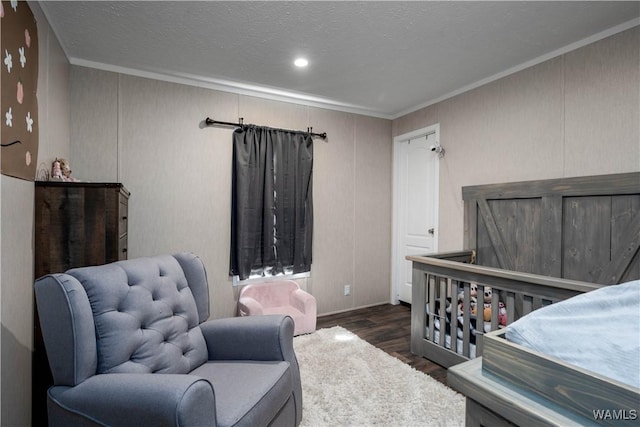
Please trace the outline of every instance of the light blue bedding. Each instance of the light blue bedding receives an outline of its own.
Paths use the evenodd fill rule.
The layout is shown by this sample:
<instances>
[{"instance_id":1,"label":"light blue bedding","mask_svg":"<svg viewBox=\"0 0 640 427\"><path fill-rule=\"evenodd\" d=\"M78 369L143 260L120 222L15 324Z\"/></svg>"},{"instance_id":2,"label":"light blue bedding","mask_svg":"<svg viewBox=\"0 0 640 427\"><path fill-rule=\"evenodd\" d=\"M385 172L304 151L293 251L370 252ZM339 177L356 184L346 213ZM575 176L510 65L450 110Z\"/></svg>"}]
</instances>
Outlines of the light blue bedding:
<instances>
[{"instance_id":1,"label":"light blue bedding","mask_svg":"<svg viewBox=\"0 0 640 427\"><path fill-rule=\"evenodd\" d=\"M635 387L640 389L640 280L608 286L536 310L506 327L506 339L510 341L560 359L564 361Z\"/></svg>"}]
</instances>

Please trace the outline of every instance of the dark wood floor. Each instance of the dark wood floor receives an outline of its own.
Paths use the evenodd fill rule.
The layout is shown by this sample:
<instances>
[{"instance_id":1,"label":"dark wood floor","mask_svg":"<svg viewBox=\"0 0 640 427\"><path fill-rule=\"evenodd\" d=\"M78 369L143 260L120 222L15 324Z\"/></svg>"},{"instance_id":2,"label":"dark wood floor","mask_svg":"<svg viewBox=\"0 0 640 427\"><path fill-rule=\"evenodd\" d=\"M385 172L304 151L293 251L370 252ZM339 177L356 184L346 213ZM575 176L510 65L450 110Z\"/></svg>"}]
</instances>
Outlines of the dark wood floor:
<instances>
[{"instance_id":1,"label":"dark wood floor","mask_svg":"<svg viewBox=\"0 0 640 427\"><path fill-rule=\"evenodd\" d=\"M335 326L340 326L354 333L364 340L406 363L418 370L424 372L445 385L447 384L446 376L447 372L445 368L426 359L412 354L410 350L410 307L403 304L396 305L387 304L355 310L337 314L318 317L317 328L327 328Z\"/></svg>"}]
</instances>

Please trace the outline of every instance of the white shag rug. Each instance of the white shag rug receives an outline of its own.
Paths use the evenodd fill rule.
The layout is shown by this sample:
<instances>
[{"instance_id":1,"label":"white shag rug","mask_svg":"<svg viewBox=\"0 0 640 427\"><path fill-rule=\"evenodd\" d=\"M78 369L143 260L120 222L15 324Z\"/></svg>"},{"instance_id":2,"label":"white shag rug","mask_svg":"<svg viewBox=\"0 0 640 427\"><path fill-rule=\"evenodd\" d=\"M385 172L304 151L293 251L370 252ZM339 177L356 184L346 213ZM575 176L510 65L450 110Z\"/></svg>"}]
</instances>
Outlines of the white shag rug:
<instances>
[{"instance_id":1,"label":"white shag rug","mask_svg":"<svg viewBox=\"0 0 640 427\"><path fill-rule=\"evenodd\" d=\"M338 326L319 330L311 334L294 337L294 347L300 368L303 394L303 414L302 427L326 427L341 426L348 427L383 426L397 427L440 426L463 427L465 406L464 397L425 374L413 368L370 344L343 328Z\"/></svg>"}]
</instances>

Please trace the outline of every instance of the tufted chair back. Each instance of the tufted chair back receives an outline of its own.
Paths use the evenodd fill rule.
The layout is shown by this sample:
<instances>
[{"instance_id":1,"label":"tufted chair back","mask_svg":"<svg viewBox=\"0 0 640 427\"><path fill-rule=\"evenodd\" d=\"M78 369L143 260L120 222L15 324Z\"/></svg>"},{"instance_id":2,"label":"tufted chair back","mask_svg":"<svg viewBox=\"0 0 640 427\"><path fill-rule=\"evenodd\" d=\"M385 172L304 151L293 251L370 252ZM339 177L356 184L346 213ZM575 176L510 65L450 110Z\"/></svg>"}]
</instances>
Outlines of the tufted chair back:
<instances>
[{"instance_id":1,"label":"tufted chair back","mask_svg":"<svg viewBox=\"0 0 640 427\"><path fill-rule=\"evenodd\" d=\"M61 358L59 363L51 363L54 382L58 385L75 386L92 375L106 373L172 373L185 374L207 362L207 347L199 325L209 317L209 296L205 270L200 259L194 255L184 253L123 261L102 266L72 269L62 276L67 297L74 300L69 302L69 312L58 314L65 320L54 339L50 338L46 348L53 348L52 360L58 360L55 356L57 346L61 353L72 343L76 350L73 358ZM43 304L39 302L39 310L61 305ZM60 298L62 294L51 294L50 298Z\"/></svg>"}]
</instances>

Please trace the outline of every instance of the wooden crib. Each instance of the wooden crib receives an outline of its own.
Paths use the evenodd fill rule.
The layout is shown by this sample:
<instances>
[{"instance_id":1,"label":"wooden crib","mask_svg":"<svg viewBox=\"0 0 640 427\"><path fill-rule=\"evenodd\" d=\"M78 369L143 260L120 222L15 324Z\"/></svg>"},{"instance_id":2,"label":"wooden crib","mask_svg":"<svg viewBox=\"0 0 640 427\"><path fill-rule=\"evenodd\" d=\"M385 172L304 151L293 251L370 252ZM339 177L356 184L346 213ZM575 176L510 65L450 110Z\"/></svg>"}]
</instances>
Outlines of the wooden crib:
<instances>
[{"instance_id":1,"label":"wooden crib","mask_svg":"<svg viewBox=\"0 0 640 427\"><path fill-rule=\"evenodd\" d=\"M465 206L465 247L473 249L452 253L406 257L413 263L412 296L411 351L446 367L483 355L483 334L495 330L540 307L604 286L640 278L640 172L631 173L464 187L462 192ZM490 314L484 323L484 302L477 301L475 317L468 309L472 304L472 290L475 286L478 300L490 286L492 293L486 303ZM458 316L459 299L463 308Z\"/></svg>"},{"instance_id":2,"label":"wooden crib","mask_svg":"<svg viewBox=\"0 0 640 427\"><path fill-rule=\"evenodd\" d=\"M408 256L413 263L411 351L446 367L474 358L482 354L482 334L501 328L499 318L501 301L506 309L506 325L533 310L578 294L596 289L601 285L480 266L451 260L451 258L472 257L473 252L460 252L453 254L441 254L435 257ZM483 295L486 289L491 288L492 294L487 304L491 314L485 323L483 313L485 305L479 301L476 316L469 310L463 310L461 315L451 315L457 307L456 299L461 292L463 307L471 307L471 289L475 283L478 295Z\"/></svg>"}]
</instances>

